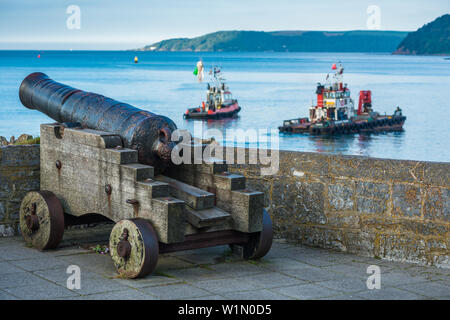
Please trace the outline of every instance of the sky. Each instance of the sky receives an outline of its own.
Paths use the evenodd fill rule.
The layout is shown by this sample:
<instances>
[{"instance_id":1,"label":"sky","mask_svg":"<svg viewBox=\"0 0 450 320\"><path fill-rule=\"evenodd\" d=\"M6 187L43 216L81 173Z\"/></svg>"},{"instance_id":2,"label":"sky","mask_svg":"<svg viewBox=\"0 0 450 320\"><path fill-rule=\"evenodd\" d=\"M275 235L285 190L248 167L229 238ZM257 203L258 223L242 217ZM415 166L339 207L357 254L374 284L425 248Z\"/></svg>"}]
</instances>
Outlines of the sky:
<instances>
[{"instance_id":1,"label":"sky","mask_svg":"<svg viewBox=\"0 0 450 320\"><path fill-rule=\"evenodd\" d=\"M368 29L368 20L370 28L385 30L414 31L423 25L446 13L450 13L450 0L411 0L407 1L381 0L352 0L342 1L322 0L318 1L286 0L169 0L160 1L146 0L0 0L0 49L22 49L45 50L55 49L68 50L118 50L136 48L169 38L193 37L221 30L254 30L265 31L288 30L325 30L332 31ZM376 11L368 10L369 6L377 6Z\"/></svg>"}]
</instances>

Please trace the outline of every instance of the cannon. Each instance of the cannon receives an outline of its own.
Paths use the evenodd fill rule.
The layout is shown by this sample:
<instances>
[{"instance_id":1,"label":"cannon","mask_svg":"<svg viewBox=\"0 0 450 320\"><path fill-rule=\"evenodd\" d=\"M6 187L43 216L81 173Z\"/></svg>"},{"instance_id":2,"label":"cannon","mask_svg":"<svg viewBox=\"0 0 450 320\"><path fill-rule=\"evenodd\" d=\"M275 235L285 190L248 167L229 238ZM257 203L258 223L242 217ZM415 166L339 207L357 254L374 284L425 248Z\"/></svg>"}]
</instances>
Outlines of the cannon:
<instances>
[{"instance_id":1,"label":"cannon","mask_svg":"<svg viewBox=\"0 0 450 320\"><path fill-rule=\"evenodd\" d=\"M26 108L38 110L60 123L76 124L82 127L118 134L122 139L125 147L136 149L138 153L139 162L157 167L159 171L168 164L174 144L171 140L171 132L177 129L175 123L167 117L151 113L101 95L84 91L56 82L43 73L38 72L28 75L22 82L19 89L19 99Z\"/></svg>"},{"instance_id":2,"label":"cannon","mask_svg":"<svg viewBox=\"0 0 450 320\"><path fill-rule=\"evenodd\" d=\"M268 253L272 243L272 222L264 206L264 194L247 188L244 176L228 172L228 165L222 160L218 159L197 164L172 164L170 154L175 145L170 136L177 126L169 118L151 113L97 94L84 92L54 81L42 73L32 73L22 81L19 92L20 99L24 106L41 111L58 122L41 125L40 168L41 181L40 190L28 192L22 201L20 209L20 226L22 235L27 243L40 250L55 249L62 240L65 228L71 221L94 215L115 223L111 231L109 243L111 259L120 275L130 278L143 277L153 272L156 266L159 254L170 252L222 245L229 245L245 259L259 259ZM206 148L204 143L189 142L188 148Z\"/></svg>"}]
</instances>

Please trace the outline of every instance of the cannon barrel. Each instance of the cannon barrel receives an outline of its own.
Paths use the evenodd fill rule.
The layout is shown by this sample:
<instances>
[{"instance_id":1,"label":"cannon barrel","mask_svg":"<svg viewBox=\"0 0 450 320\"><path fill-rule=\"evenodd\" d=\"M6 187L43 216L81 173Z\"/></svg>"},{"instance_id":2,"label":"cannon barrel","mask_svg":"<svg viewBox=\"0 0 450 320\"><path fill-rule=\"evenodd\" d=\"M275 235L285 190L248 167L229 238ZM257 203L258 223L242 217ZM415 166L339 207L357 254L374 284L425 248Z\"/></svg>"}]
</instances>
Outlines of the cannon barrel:
<instances>
[{"instance_id":1,"label":"cannon barrel","mask_svg":"<svg viewBox=\"0 0 450 320\"><path fill-rule=\"evenodd\" d=\"M25 107L38 110L60 123L71 122L79 123L83 127L101 131L110 132L121 136L124 146L138 151L139 162L153 166L158 170L162 170L168 165L174 144L171 140L171 134L177 127L172 120L164 116L154 114L98 94L87 92L56 82L43 73L38 72L28 75L22 82L19 91L20 100Z\"/></svg>"}]
</instances>

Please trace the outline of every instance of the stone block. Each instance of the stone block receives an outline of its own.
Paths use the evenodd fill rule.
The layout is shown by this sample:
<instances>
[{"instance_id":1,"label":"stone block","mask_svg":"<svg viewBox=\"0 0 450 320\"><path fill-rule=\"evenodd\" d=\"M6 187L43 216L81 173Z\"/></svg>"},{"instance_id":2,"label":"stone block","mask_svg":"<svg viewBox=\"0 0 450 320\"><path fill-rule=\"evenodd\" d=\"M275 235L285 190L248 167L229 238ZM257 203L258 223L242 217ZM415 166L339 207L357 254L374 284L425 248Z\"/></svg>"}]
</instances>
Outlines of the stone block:
<instances>
[{"instance_id":1,"label":"stone block","mask_svg":"<svg viewBox=\"0 0 450 320\"><path fill-rule=\"evenodd\" d=\"M39 145L9 145L11 146L0 147L0 167L39 167L39 156L40 152Z\"/></svg>"},{"instance_id":2,"label":"stone block","mask_svg":"<svg viewBox=\"0 0 450 320\"><path fill-rule=\"evenodd\" d=\"M434 162L423 162L423 169L422 167L423 172L422 179L421 183L429 185L440 186L450 188L450 177L449 162L442 163Z\"/></svg>"},{"instance_id":3,"label":"stone block","mask_svg":"<svg viewBox=\"0 0 450 320\"><path fill-rule=\"evenodd\" d=\"M275 220L278 216L280 222L283 221L288 225L295 223L309 223L326 224L326 217L324 207L324 184L317 182L302 181L304 182L281 179L276 179L273 181L272 200L271 209Z\"/></svg>"},{"instance_id":4,"label":"stone block","mask_svg":"<svg viewBox=\"0 0 450 320\"><path fill-rule=\"evenodd\" d=\"M14 225L10 224L0 224L0 237L7 237L14 236L16 233L16 229Z\"/></svg>"},{"instance_id":5,"label":"stone block","mask_svg":"<svg viewBox=\"0 0 450 320\"><path fill-rule=\"evenodd\" d=\"M425 189L424 194L424 218L426 219L442 221L450 222L450 189L446 188L430 187Z\"/></svg>"},{"instance_id":6,"label":"stone block","mask_svg":"<svg viewBox=\"0 0 450 320\"><path fill-rule=\"evenodd\" d=\"M358 213L354 212L329 212L327 215L327 224L328 224L332 227L358 228L359 226L359 217Z\"/></svg>"},{"instance_id":7,"label":"stone block","mask_svg":"<svg viewBox=\"0 0 450 320\"><path fill-rule=\"evenodd\" d=\"M379 199L388 200L390 197L389 185L384 183L378 183L360 181L356 183L356 189L357 195L362 197Z\"/></svg>"},{"instance_id":8,"label":"stone block","mask_svg":"<svg viewBox=\"0 0 450 320\"><path fill-rule=\"evenodd\" d=\"M386 212L387 212L387 200L369 198L363 197L357 197L357 211L361 213L368 213L373 214L377 213L382 214Z\"/></svg>"},{"instance_id":9,"label":"stone block","mask_svg":"<svg viewBox=\"0 0 450 320\"><path fill-rule=\"evenodd\" d=\"M416 216L417 217L421 215L421 195L422 189L413 185L399 184L394 184L393 189L393 214L398 215L403 215L412 217Z\"/></svg>"},{"instance_id":10,"label":"stone block","mask_svg":"<svg viewBox=\"0 0 450 320\"><path fill-rule=\"evenodd\" d=\"M338 183L334 184L328 184L328 201L330 209L334 211L351 211L355 209L354 196L355 192L354 187L351 183Z\"/></svg>"},{"instance_id":11,"label":"stone block","mask_svg":"<svg viewBox=\"0 0 450 320\"><path fill-rule=\"evenodd\" d=\"M324 179L328 178L329 172L329 156L315 153L302 152L284 151L280 151L280 167L278 175L289 177L303 178L307 178L312 176L317 177Z\"/></svg>"}]
</instances>

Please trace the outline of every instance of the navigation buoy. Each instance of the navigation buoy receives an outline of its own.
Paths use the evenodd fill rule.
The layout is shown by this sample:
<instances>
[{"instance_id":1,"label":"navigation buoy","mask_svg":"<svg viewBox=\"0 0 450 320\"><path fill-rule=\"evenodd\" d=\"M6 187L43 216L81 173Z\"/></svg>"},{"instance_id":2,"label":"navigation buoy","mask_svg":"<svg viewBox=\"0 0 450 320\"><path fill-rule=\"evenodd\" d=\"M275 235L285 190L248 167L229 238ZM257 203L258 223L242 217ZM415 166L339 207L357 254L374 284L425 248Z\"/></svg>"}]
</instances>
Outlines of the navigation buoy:
<instances>
[{"instance_id":1,"label":"navigation buoy","mask_svg":"<svg viewBox=\"0 0 450 320\"><path fill-rule=\"evenodd\" d=\"M137 56L135 56L134 61L134 63L138 63L138 59Z\"/></svg>"},{"instance_id":2,"label":"navigation buoy","mask_svg":"<svg viewBox=\"0 0 450 320\"><path fill-rule=\"evenodd\" d=\"M39 53L37 56L37 58L40 58L41 57Z\"/></svg>"}]
</instances>

